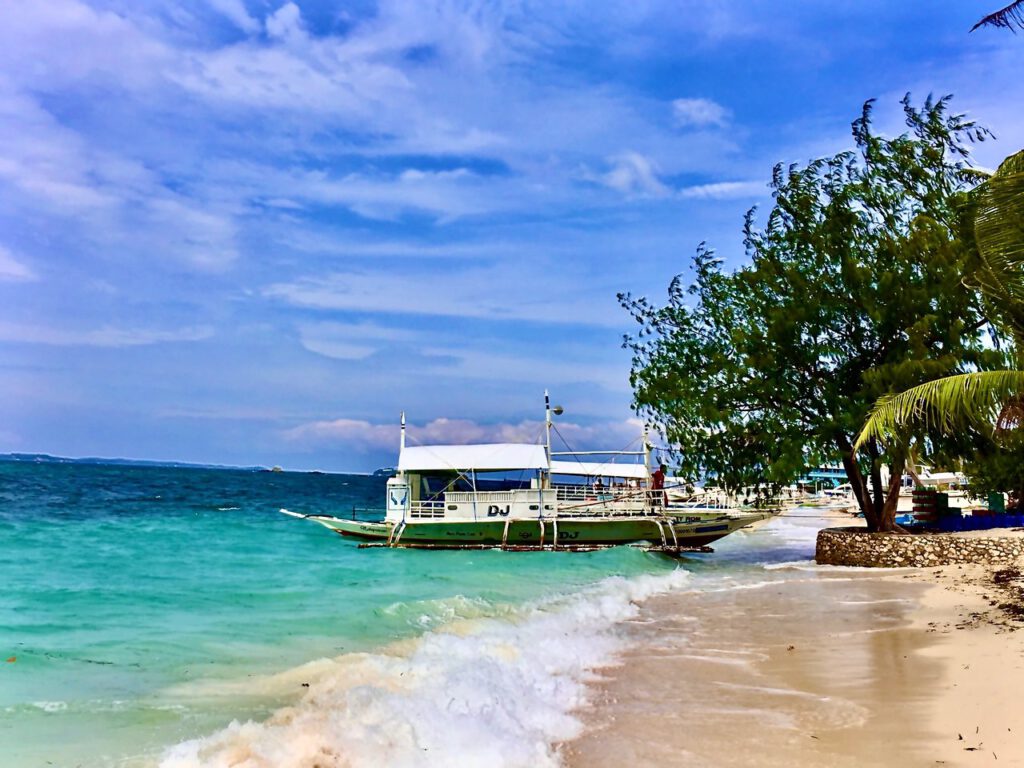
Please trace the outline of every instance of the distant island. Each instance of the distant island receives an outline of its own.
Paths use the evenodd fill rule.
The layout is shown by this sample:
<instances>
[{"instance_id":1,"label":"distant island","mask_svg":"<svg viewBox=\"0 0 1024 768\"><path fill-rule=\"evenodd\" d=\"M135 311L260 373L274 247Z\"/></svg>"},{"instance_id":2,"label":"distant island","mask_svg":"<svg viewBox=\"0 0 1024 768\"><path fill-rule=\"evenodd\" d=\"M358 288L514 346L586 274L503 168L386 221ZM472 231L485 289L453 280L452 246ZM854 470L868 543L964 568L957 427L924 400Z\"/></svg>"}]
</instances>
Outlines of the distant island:
<instances>
[{"instance_id":1,"label":"distant island","mask_svg":"<svg viewBox=\"0 0 1024 768\"><path fill-rule=\"evenodd\" d=\"M92 457L72 458L55 456L37 453L8 453L0 455L0 462L35 463L136 466L231 470L252 471L269 471L265 467L257 466L235 466L169 461L137 459L111 458Z\"/></svg>"}]
</instances>

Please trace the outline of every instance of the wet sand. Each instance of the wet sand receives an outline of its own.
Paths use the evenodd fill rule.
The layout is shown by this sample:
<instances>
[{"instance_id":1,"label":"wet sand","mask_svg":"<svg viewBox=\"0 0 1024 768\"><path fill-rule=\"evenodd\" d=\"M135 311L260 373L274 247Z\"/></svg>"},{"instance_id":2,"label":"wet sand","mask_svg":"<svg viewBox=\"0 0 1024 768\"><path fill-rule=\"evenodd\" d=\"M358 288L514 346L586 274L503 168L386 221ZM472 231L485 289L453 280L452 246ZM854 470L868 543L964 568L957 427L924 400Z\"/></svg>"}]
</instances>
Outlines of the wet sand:
<instances>
[{"instance_id":1,"label":"wet sand","mask_svg":"<svg viewBox=\"0 0 1024 768\"><path fill-rule=\"evenodd\" d=\"M1006 607L1022 597L1014 577L993 584L995 569L971 568L872 570L792 566L768 570L760 583L666 595L645 602L640 618L628 625L630 648L593 688L592 707L582 715L588 729L581 738L562 746L565 763L570 766L672 765L701 767L762 766L1024 766L1024 631L1024 622Z\"/></svg>"}]
</instances>

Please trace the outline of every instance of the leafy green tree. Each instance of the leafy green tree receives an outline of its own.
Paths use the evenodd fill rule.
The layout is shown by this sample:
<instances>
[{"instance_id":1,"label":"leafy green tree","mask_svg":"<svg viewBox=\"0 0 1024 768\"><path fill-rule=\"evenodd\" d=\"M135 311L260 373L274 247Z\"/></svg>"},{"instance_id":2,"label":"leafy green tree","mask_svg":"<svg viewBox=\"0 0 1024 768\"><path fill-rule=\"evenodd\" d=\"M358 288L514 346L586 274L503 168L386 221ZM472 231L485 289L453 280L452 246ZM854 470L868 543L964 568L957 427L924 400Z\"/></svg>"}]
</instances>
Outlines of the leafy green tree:
<instances>
[{"instance_id":1,"label":"leafy green tree","mask_svg":"<svg viewBox=\"0 0 1024 768\"><path fill-rule=\"evenodd\" d=\"M1019 504L1024 497L1024 432L1016 430L1002 436L997 440L985 440L973 453L964 451L965 458L961 465L964 472L969 479L969 487L972 493L983 500L992 492L1009 492L1011 500Z\"/></svg>"},{"instance_id":2,"label":"leafy green tree","mask_svg":"<svg viewBox=\"0 0 1024 768\"><path fill-rule=\"evenodd\" d=\"M691 476L707 476L728 487L791 483L808 467L840 459L870 530L892 530L905 450L869 437L862 457L852 445L871 405L879 396L971 365L993 367L1001 356L981 342L985 321L976 294L960 279L978 260L969 219L969 192L979 178L968 162L968 142L985 139L986 132L948 109L948 96L915 109L907 96L903 102L908 132L892 139L874 132L870 100L852 127L856 149L800 166L776 166L771 183L774 203L763 228L757 228L755 210L747 215L744 232L749 263L729 273L703 244L694 258L694 281L687 286L680 275L671 282L665 307L624 293L618 298L641 328L624 342L633 352L631 379L636 410L663 431L676 450L681 471ZM890 481L882 482L884 464L889 465Z\"/></svg>"},{"instance_id":3,"label":"leafy green tree","mask_svg":"<svg viewBox=\"0 0 1024 768\"><path fill-rule=\"evenodd\" d=\"M987 317L1011 343L1008 353L1012 367L993 371L969 371L933 380L894 395L884 396L876 403L858 438L858 445L881 439L908 441L913 430L946 434L977 428L997 439L1024 421L1024 258L1024 154L1024 150L1006 159L993 176L974 192L973 222L979 257L973 269L965 275L965 281L977 288Z\"/></svg>"}]
</instances>

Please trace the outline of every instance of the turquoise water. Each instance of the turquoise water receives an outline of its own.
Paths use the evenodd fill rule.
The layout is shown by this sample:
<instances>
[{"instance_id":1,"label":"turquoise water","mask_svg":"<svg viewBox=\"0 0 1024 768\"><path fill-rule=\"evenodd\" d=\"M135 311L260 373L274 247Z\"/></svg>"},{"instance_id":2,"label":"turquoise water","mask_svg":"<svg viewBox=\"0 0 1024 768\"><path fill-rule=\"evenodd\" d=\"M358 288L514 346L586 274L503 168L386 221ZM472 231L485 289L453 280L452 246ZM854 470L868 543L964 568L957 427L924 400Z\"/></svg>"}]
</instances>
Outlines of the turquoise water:
<instances>
[{"instance_id":1,"label":"turquoise water","mask_svg":"<svg viewBox=\"0 0 1024 768\"><path fill-rule=\"evenodd\" d=\"M525 708L541 706L529 698L550 679L563 683L546 698L572 706L576 671L606 639L602 627L630 611L628 591L609 577L621 577L634 586L644 579L673 579L677 563L627 547L588 554L414 551L358 548L319 526L279 514L278 509L329 513L382 505L384 480L362 476L67 464L0 464L0 657L16 660L0 663L0 742L5 766L79 765L228 764L172 747L223 731L233 720L262 722L286 706L319 697L302 715L333 709L349 740L356 722L369 751L383 737L368 724L375 706L383 723L393 722L395 708L427 706L427 689L461 690L481 667L474 653L494 661L493 678L481 678L457 700L473 701L478 689L504 688L496 716L494 701L478 705L491 730L507 726L510 740L521 740ZM738 573L761 557L742 543L725 547L716 562L694 559L685 566L700 579ZM326 723L302 731L244 733L245 745L288 743L293 751ZM550 665L544 677L532 678L524 663L537 646L544 646L538 665ZM550 637L591 630L586 648ZM425 683L397 697L407 675ZM245 765L285 764L271 756ZM592 595L588 604L571 602L579 593ZM451 709L455 696L430 706ZM342 737L333 733L322 740L336 745Z\"/></svg>"}]
</instances>

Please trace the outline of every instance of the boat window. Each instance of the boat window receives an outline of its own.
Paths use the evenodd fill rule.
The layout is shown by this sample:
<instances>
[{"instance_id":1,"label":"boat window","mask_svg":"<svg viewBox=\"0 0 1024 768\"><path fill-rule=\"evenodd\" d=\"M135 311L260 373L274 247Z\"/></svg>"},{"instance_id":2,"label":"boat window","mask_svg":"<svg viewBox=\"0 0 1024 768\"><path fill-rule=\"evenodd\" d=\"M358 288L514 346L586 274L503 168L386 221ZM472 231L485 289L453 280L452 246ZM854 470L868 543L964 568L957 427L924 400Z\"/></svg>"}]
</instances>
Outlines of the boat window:
<instances>
[{"instance_id":1,"label":"boat window","mask_svg":"<svg viewBox=\"0 0 1024 768\"><path fill-rule=\"evenodd\" d=\"M445 492L470 492L474 490L473 482L469 478L452 474L438 473L421 476L422 496L423 500L441 500ZM529 481L518 478L511 478L477 477L475 489L480 492L489 492L515 490L529 488Z\"/></svg>"}]
</instances>

